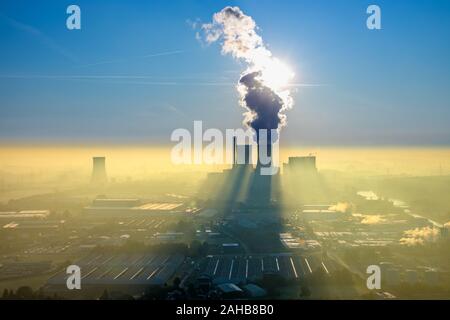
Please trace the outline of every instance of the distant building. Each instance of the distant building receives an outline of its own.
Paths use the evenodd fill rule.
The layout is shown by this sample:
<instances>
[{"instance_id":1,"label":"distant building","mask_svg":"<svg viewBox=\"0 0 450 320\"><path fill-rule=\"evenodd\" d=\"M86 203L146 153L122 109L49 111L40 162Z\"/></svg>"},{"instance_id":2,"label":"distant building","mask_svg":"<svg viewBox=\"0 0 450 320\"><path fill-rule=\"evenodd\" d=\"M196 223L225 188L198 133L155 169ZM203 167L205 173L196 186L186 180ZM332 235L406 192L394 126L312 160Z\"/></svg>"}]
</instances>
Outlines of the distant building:
<instances>
[{"instance_id":1,"label":"distant building","mask_svg":"<svg viewBox=\"0 0 450 320\"><path fill-rule=\"evenodd\" d=\"M102 292L105 288L111 289L127 293L134 293L141 294L144 290L150 286L164 286L171 281L185 259L184 255L178 254L169 254L165 255L154 252L146 252L133 255L125 254L109 254L99 255L94 253L86 256L73 263L79 266L84 273L82 284L83 290L89 290ZM66 285L67 275L66 270L62 270L50 278L47 282L46 291L51 292L67 293L67 289Z\"/></svg>"},{"instance_id":2,"label":"distant building","mask_svg":"<svg viewBox=\"0 0 450 320\"><path fill-rule=\"evenodd\" d=\"M21 210L23 211L0 212L0 228L4 230L30 229L36 229L34 230L49 228L57 228L58 224L47 219L50 214L50 210Z\"/></svg>"},{"instance_id":3,"label":"distant building","mask_svg":"<svg viewBox=\"0 0 450 320\"><path fill-rule=\"evenodd\" d=\"M6 219L8 220L13 219L17 220L18 219L41 219L46 218L49 216L50 212L49 210L23 210L21 211L0 212L0 219Z\"/></svg>"},{"instance_id":4,"label":"distant building","mask_svg":"<svg viewBox=\"0 0 450 320\"><path fill-rule=\"evenodd\" d=\"M303 207L301 216L305 219L310 220L333 220L342 219L349 216L349 214L334 210L335 206L326 204L324 205L319 204L317 205L304 205Z\"/></svg>"},{"instance_id":5,"label":"distant building","mask_svg":"<svg viewBox=\"0 0 450 320\"><path fill-rule=\"evenodd\" d=\"M283 173L291 175L302 174L317 174L316 160L316 156L302 156L300 157L288 157L288 163L283 164Z\"/></svg>"},{"instance_id":6,"label":"distant building","mask_svg":"<svg viewBox=\"0 0 450 320\"><path fill-rule=\"evenodd\" d=\"M187 214L187 208L181 203L165 203L143 202L139 199L122 199L100 198L96 198L90 206L84 208L84 210L87 214L110 216L140 216L147 215L156 216L160 215L164 216L176 214Z\"/></svg>"},{"instance_id":7,"label":"distant building","mask_svg":"<svg viewBox=\"0 0 450 320\"><path fill-rule=\"evenodd\" d=\"M118 199L102 198L98 198L93 201L92 206L93 207L101 208L99 207L108 208L121 208L136 207L140 205L141 205L141 201L138 199Z\"/></svg>"},{"instance_id":8,"label":"distant building","mask_svg":"<svg viewBox=\"0 0 450 320\"><path fill-rule=\"evenodd\" d=\"M105 163L106 158L104 157L93 157L93 168L92 172L91 183L98 184L106 183L107 181L107 177Z\"/></svg>"}]
</instances>

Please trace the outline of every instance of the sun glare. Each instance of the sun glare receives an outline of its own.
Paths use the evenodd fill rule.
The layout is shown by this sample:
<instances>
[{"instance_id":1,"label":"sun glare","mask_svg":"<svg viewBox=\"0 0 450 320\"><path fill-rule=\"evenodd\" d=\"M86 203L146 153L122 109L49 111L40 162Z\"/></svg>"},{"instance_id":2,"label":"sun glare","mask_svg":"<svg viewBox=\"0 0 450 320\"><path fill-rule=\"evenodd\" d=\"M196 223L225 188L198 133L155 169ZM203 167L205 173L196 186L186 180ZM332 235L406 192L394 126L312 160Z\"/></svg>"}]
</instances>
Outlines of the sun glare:
<instances>
[{"instance_id":1,"label":"sun glare","mask_svg":"<svg viewBox=\"0 0 450 320\"><path fill-rule=\"evenodd\" d=\"M271 59L263 66L261 78L265 85L273 89L278 90L283 88L287 86L294 76L295 75L289 67L278 59L274 58L275 59Z\"/></svg>"}]
</instances>

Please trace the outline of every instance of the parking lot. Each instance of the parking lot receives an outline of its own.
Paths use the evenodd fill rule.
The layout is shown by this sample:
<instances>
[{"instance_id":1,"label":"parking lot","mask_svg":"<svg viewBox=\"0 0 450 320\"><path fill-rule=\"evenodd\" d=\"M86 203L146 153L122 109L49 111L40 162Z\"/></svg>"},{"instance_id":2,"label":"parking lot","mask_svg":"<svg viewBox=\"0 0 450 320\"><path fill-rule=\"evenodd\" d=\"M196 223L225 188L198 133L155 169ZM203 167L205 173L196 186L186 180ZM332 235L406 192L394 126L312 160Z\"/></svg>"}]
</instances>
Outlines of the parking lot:
<instances>
[{"instance_id":1,"label":"parking lot","mask_svg":"<svg viewBox=\"0 0 450 320\"><path fill-rule=\"evenodd\" d=\"M172 255L142 254L123 254L117 255L100 254L96 255L90 255L74 263L81 268L81 285L162 285L170 279L184 260L184 256L176 254ZM64 269L49 280L47 284L54 285L66 284L67 276Z\"/></svg>"},{"instance_id":2,"label":"parking lot","mask_svg":"<svg viewBox=\"0 0 450 320\"><path fill-rule=\"evenodd\" d=\"M302 256L287 254L272 254L268 255L244 255L236 256L230 255L210 256L202 263L200 272L211 277L215 283L231 282L237 284L243 282L256 280L262 278L264 273L268 273L277 274L288 280L291 279L298 279L312 274L319 271L328 274L334 270L334 263L328 259L324 261L314 256Z\"/></svg>"}]
</instances>

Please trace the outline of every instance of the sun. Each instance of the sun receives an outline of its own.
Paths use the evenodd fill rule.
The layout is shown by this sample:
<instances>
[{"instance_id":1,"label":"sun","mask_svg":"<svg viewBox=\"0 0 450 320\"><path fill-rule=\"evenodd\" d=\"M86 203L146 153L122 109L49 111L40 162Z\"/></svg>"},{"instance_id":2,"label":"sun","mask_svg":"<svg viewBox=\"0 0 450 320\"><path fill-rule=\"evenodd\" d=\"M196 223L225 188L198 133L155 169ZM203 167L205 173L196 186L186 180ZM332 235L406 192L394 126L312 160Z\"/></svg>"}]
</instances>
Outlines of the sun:
<instances>
[{"instance_id":1,"label":"sun","mask_svg":"<svg viewBox=\"0 0 450 320\"><path fill-rule=\"evenodd\" d=\"M271 59L266 61L266 63L262 66L261 75L261 79L264 84L272 89L277 90L282 89L288 85L295 75L290 68L290 67L275 57Z\"/></svg>"}]
</instances>

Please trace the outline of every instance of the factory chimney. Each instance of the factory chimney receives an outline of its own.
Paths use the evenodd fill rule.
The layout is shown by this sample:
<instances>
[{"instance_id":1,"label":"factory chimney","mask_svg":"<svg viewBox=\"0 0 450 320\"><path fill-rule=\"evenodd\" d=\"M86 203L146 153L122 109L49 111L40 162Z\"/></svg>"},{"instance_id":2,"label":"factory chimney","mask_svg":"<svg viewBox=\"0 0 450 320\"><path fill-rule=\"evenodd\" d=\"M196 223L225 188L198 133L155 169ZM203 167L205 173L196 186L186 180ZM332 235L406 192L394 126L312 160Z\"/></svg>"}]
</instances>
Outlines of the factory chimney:
<instances>
[{"instance_id":1,"label":"factory chimney","mask_svg":"<svg viewBox=\"0 0 450 320\"><path fill-rule=\"evenodd\" d=\"M271 134L271 130L267 130L263 129L257 132L257 143L258 155L257 168L266 167L271 167L272 163L272 147Z\"/></svg>"},{"instance_id":2,"label":"factory chimney","mask_svg":"<svg viewBox=\"0 0 450 320\"><path fill-rule=\"evenodd\" d=\"M105 183L107 182L107 178L105 164L105 157L93 157L93 168L92 172L91 183L100 184Z\"/></svg>"},{"instance_id":3,"label":"factory chimney","mask_svg":"<svg viewBox=\"0 0 450 320\"><path fill-rule=\"evenodd\" d=\"M235 159L235 167L244 165L248 166L252 164L252 158L251 145L247 144L237 144L236 146Z\"/></svg>"}]
</instances>

